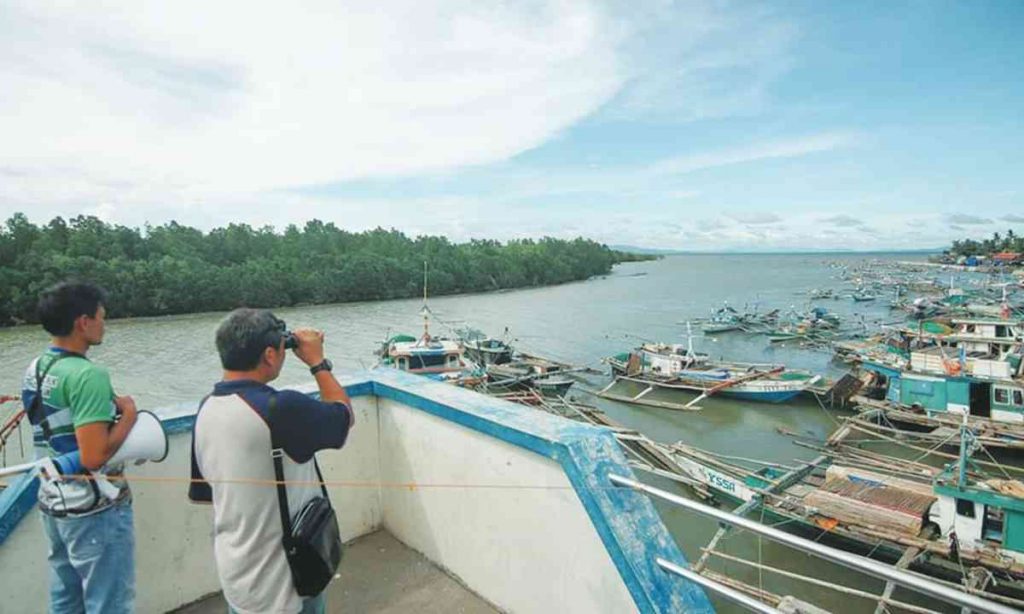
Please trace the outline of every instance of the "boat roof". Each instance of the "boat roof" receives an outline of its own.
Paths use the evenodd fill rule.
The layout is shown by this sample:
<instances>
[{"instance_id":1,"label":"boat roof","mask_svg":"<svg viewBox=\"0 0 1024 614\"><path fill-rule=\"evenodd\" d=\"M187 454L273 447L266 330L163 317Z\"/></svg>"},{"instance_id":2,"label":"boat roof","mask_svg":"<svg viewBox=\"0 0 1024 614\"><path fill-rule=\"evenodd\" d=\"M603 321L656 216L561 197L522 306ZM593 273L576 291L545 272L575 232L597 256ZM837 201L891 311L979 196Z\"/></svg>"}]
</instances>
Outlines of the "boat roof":
<instances>
[{"instance_id":1,"label":"boat roof","mask_svg":"<svg viewBox=\"0 0 1024 614\"><path fill-rule=\"evenodd\" d=\"M409 342L398 342L392 343L389 349L389 355L394 356L411 355L415 354L419 355L442 354L462 354L463 350L462 346L456 341L445 339L432 339L427 341L421 340Z\"/></svg>"},{"instance_id":2,"label":"boat roof","mask_svg":"<svg viewBox=\"0 0 1024 614\"><path fill-rule=\"evenodd\" d=\"M975 324L996 325L1019 326L1024 325L1024 322L1017 320L994 318L953 318L952 321L955 324Z\"/></svg>"}]
</instances>

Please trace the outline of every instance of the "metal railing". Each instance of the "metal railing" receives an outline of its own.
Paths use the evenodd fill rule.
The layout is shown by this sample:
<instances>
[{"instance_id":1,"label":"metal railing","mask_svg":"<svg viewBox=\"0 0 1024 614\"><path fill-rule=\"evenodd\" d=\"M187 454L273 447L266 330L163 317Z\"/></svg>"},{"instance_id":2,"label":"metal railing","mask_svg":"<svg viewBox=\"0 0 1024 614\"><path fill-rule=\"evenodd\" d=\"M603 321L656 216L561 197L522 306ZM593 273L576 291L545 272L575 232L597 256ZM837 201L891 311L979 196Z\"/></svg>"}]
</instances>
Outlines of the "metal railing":
<instances>
[{"instance_id":1,"label":"metal railing","mask_svg":"<svg viewBox=\"0 0 1024 614\"><path fill-rule=\"evenodd\" d=\"M1018 610L966 592L941 584L921 575L905 571L869 558L827 546L715 508L642 483L635 480L609 473L609 478L612 483L642 492L719 521L748 531L793 548L854 570L882 579L951 604L977 612L992 614L1019 614ZM731 595L721 591L724 586L676 565L665 566L660 559L658 563L661 567L720 593L725 597L732 599ZM760 607L756 608L744 601L736 601L758 612L775 611L758 602Z\"/></svg>"},{"instance_id":2,"label":"metal railing","mask_svg":"<svg viewBox=\"0 0 1024 614\"><path fill-rule=\"evenodd\" d=\"M659 557L655 560L660 567L717 593L731 601L747 608L752 611L764 614L781 614L779 610L768 605L738 590L710 579L690 569L682 567Z\"/></svg>"}]
</instances>

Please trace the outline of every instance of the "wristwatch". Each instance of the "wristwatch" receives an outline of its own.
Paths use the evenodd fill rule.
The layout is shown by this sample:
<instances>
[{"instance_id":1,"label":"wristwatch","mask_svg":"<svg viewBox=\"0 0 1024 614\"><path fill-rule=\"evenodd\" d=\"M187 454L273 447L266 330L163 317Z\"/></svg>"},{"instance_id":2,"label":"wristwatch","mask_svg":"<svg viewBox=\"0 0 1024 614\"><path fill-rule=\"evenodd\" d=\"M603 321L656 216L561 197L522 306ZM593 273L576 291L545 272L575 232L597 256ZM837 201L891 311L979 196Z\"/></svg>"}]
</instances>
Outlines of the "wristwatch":
<instances>
[{"instance_id":1,"label":"wristwatch","mask_svg":"<svg viewBox=\"0 0 1024 614\"><path fill-rule=\"evenodd\" d=\"M321 371L326 371L330 372L333 368L333 364L328 358L324 358L321 362L314 366L310 367L310 373L314 375Z\"/></svg>"}]
</instances>

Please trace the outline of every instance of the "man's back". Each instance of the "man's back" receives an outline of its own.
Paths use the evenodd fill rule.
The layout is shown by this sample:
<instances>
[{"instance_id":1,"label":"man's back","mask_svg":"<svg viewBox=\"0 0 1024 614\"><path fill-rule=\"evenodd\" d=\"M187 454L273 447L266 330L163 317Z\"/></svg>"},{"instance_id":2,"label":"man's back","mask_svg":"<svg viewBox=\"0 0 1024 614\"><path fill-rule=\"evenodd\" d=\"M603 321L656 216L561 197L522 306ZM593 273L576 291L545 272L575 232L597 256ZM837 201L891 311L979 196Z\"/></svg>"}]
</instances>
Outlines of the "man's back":
<instances>
[{"instance_id":1,"label":"man's back","mask_svg":"<svg viewBox=\"0 0 1024 614\"><path fill-rule=\"evenodd\" d=\"M42 375L39 415L45 417L47 429L44 429L36 417L31 416L36 457L55 456L79 450L74 430L85 425L100 422L111 423L115 416L114 395L108 371L81 355L51 347L27 367L22 384L22 400L25 408L32 408L36 400L36 377ZM100 500L98 491L89 482L69 480L62 483L45 483L40 487L39 500L43 511L62 513L72 511L94 513L107 508L114 501ZM120 499L127 495L127 486L122 480L112 483L121 490ZM104 473L120 473L121 467L104 467Z\"/></svg>"},{"instance_id":2,"label":"man's back","mask_svg":"<svg viewBox=\"0 0 1024 614\"><path fill-rule=\"evenodd\" d=\"M222 586L229 603L239 612L299 612L301 599L294 589L290 570L282 544L282 530L271 449L271 423L275 422L280 444L286 450L282 460L287 488L289 509L295 514L308 501L321 494L312 458L314 452L325 447L339 447L344 442L349 420L344 407L321 403L294 391L277 391L266 385L250 380L220 382L200 409L195 426L195 461L201 475L209 483L214 507L215 556ZM280 423L290 421L301 425L311 418L324 420L321 428L311 433L334 432L333 441L324 441L313 435L300 440L290 437ZM278 407L274 411L277 419L270 417L270 402L275 396Z\"/></svg>"}]
</instances>

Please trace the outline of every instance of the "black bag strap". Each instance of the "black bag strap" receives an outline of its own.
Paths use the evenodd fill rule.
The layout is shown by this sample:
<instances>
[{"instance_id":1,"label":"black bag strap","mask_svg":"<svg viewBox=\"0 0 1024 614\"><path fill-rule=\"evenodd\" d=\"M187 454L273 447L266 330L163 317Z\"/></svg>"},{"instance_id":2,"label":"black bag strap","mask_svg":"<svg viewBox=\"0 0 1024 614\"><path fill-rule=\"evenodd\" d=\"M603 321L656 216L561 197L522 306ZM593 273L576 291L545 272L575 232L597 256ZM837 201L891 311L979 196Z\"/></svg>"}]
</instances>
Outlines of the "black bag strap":
<instances>
[{"instance_id":1,"label":"black bag strap","mask_svg":"<svg viewBox=\"0 0 1024 614\"><path fill-rule=\"evenodd\" d=\"M40 374L40 364L42 360L42 355L36 360L35 369L36 393L29 411L30 423L39 424L43 433L44 439L48 444L52 435L52 431L45 413L44 404L42 398L42 384L49 372L54 367L56 363L65 358L74 356L85 358L80 354L69 352L60 352L47 366Z\"/></svg>"},{"instance_id":2,"label":"black bag strap","mask_svg":"<svg viewBox=\"0 0 1024 614\"><path fill-rule=\"evenodd\" d=\"M285 453L276 436L274 426L275 421L274 417L278 407L276 394L272 394L268 404L268 418L271 434L271 455L274 465L276 485L276 489L283 532L286 542L291 539L292 527L291 516L288 504L286 487L282 459ZM328 493L321 472L314 456L312 460L321 488L324 498L329 502Z\"/></svg>"},{"instance_id":3,"label":"black bag strap","mask_svg":"<svg viewBox=\"0 0 1024 614\"><path fill-rule=\"evenodd\" d=\"M198 503L212 503L212 490L211 486L205 479L199 467L196 452L196 428L199 419L199 415L202 410L204 405L212 394L208 394L200 401L192 427L191 457L190 461L191 469L191 480L189 484L188 492L187 496L190 501Z\"/></svg>"}]
</instances>

